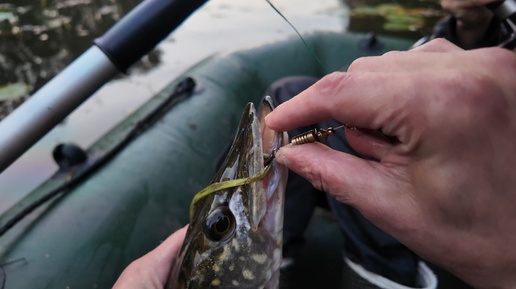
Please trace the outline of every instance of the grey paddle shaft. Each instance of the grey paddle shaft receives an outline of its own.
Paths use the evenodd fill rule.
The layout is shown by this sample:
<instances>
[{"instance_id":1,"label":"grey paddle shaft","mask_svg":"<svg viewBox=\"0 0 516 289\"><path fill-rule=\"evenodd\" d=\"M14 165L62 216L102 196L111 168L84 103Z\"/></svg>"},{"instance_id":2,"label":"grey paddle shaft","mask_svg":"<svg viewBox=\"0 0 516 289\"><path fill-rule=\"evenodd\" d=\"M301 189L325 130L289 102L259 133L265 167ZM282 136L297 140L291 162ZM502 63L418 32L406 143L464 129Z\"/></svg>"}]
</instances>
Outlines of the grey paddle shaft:
<instances>
[{"instance_id":1,"label":"grey paddle shaft","mask_svg":"<svg viewBox=\"0 0 516 289\"><path fill-rule=\"evenodd\" d=\"M20 156L45 134L62 120L95 91L119 72L124 72L133 64L143 56L148 53L172 31L180 25L191 13L204 4L208 0L145 0L140 3L103 35L95 40L95 46L91 48L78 59L41 89L0 123L0 173Z\"/></svg>"},{"instance_id":2,"label":"grey paddle shaft","mask_svg":"<svg viewBox=\"0 0 516 289\"><path fill-rule=\"evenodd\" d=\"M13 112L0 122L0 173L4 170L35 143L105 83L119 73L117 69L98 47L93 46L44 86Z\"/></svg>"}]
</instances>

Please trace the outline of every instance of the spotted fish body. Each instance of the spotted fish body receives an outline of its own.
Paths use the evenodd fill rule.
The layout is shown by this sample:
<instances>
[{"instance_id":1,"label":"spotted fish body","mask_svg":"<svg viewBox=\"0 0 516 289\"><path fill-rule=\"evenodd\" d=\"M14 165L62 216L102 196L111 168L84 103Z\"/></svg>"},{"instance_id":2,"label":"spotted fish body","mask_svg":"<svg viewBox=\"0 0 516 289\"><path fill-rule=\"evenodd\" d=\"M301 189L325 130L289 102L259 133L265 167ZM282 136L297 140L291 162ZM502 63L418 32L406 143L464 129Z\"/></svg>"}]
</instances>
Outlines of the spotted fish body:
<instances>
[{"instance_id":1,"label":"spotted fish body","mask_svg":"<svg viewBox=\"0 0 516 289\"><path fill-rule=\"evenodd\" d=\"M252 103L248 103L244 111L236 137L224 163L215 176L212 183L247 178L262 174L264 177L243 185L211 193L197 201L192 207L192 215L186 237L172 270L167 289L225 288L254 289L278 289L282 240L284 193L287 176L287 169L273 161L274 152L287 142L286 134L275 132L265 127L264 117L274 109L270 97L264 97L258 114ZM271 166L267 173L263 174L266 163Z\"/></svg>"}]
</instances>

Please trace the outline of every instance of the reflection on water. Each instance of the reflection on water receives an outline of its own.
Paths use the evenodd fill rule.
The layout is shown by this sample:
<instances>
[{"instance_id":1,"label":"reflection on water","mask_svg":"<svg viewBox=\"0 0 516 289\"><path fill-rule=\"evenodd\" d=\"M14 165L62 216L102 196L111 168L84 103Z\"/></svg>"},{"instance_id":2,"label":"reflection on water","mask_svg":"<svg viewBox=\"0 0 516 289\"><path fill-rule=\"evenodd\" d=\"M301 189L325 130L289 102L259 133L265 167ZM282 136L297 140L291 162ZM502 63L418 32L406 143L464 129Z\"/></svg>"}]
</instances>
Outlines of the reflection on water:
<instances>
[{"instance_id":1,"label":"reflection on water","mask_svg":"<svg viewBox=\"0 0 516 289\"><path fill-rule=\"evenodd\" d=\"M26 94L38 89L90 46L94 38L98 37L138 3L140 0L126 0L122 1L110 0L69 0L65 1L49 0L18 0L0 4L0 90L0 101L3 101L4 113L17 105ZM13 91L12 85L17 86L23 85L29 89L23 90L17 89ZM0 110L0 119L2 119L2 114Z\"/></svg>"}]
</instances>

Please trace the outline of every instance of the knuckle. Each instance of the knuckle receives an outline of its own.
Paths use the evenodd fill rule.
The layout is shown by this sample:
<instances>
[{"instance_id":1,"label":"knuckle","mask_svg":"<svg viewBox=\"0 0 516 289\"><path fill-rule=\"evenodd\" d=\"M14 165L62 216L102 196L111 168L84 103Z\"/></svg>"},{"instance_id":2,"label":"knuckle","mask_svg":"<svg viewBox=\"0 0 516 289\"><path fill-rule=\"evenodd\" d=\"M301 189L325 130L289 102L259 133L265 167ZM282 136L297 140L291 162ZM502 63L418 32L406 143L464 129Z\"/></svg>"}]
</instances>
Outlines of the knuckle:
<instances>
[{"instance_id":1,"label":"knuckle","mask_svg":"<svg viewBox=\"0 0 516 289\"><path fill-rule=\"evenodd\" d=\"M393 51L389 51L383 54L384 57L396 57L400 55L401 53L401 51L395 50L391 50Z\"/></svg>"},{"instance_id":2,"label":"knuckle","mask_svg":"<svg viewBox=\"0 0 516 289\"><path fill-rule=\"evenodd\" d=\"M347 74L344 72L333 72L325 76L319 81L316 84L316 85L321 86L333 86L341 80Z\"/></svg>"},{"instance_id":3,"label":"knuckle","mask_svg":"<svg viewBox=\"0 0 516 289\"><path fill-rule=\"evenodd\" d=\"M459 48L447 40L443 38L436 38L417 48L417 50L424 51L437 52L450 51Z\"/></svg>"},{"instance_id":4,"label":"knuckle","mask_svg":"<svg viewBox=\"0 0 516 289\"><path fill-rule=\"evenodd\" d=\"M303 167L304 172L302 173L316 189L322 191L327 192L325 184L322 177L323 175L319 170L320 166L307 166Z\"/></svg>"},{"instance_id":5,"label":"knuckle","mask_svg":"<svg viewBox=\"0 0 516 289\"><path fill-rule=\"evenodd\" d=\"M324 77L314 85L315 88L320 94L328 96L332 96L338 93L342 90L342 86L349 81L350 74L345 72L334 72Z\"/></svg>"},{"instance_id":6,"label":"knuckle","mask_svg":"<svg viewBox=\"0 0 516 289\"><path fill-rule=\"evenodd\" d=\"M484 74L480 74L474 71L461 70L459 75L445 79L441 83L444 91L453 91L453 97L449 98L443 99L445 105L455 108L454 114L443 116L443 119L452 119L456 124L465 123L474 123L478 126L487 121L506 121L506 117L503 113L508 105L503 93L502 88L491 75ZM447 110L442 110L443 114Z\"/></svg>"},{"instance_id":7,"label":"knuckle","mask_svg":"<svg viewBox=\"0 0 516 289\"><path fill-rule=\"evenodd\" d=\"M348 67L347 71L350 73L363 71L364 68L368 66L368 63L370 63L370 57L362 57L355 59Z\"/></svg>"},{"instance_id":8,"label":"knuckle","mask_svg":"<svg viewBox=\"0 0 516 289\"><path fill-rule=\"evenodd\" d=\"M443 46L451 44L449 41L444 38L435 38L428 42L428 45L439 46Z\"/></svg>"},{"instance_id":9,"label":"knuckle","mask_svg":"<svg viewBox=\"0 0 516 289\"><path fill-rule=\"evenodd\" d=\"M345 184L343 182L341 174L335 170L332 166L325 163L317 163L312 166L307 172L308 178L315 188L331 195L340 202L348 204L353 204L355 199L352 194L350 194L346 188Z\"/></svg>"},{"instance_id":10,"label":"knuckle","mask_svg":"<svg viewBox=\"0 0 516 289\"><path fill-rule=\"evenodd\" d=\"M330 176L329 171L325 164L321 162L311 162L299 167L300 171L300 175L304 176L316 189L325 192L330 193L334 191L334 189L330 181L327 180L327 176Z\"/></svg>"}]
</instances>

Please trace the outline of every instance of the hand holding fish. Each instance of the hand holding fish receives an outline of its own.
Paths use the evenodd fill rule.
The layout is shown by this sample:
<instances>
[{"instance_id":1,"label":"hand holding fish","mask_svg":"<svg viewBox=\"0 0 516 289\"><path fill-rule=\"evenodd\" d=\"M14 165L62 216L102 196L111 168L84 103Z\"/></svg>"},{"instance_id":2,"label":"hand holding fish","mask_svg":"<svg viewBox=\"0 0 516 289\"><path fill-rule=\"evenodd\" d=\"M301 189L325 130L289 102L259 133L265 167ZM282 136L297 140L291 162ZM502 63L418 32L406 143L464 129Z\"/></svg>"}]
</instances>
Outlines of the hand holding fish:
<instances>
[{"instance_id":1,"label":"hand holding fish","mask_svg":"<svg viewBox=\"0 0 516 289\"><path fill-rule=\"evenodd\" d=\"M180 248L186 233L187 227L184 227L170 236L156 248L142 257L131 263L122 273L113 288L114 289L161 289L165 288L173 262Z\"/></svg>"},{"instance_id":2,"label":"hand holding fish","mask_svg":"<svg viewBox=\"0 0 516 289\"><path fill-rule=\"evenodd\" d=\"M266 119L268 127L278 131L286 131L294 128L332 119L363 129L345 130L348 140L355 150L371 159L365 160L333 150L319 143L282 147L275 156L278 161L309 180L318 188L330 193L342 202L353 205L378 226L398 239L423 257L446 268L470 284L479 288L508 288L516 283L516 252L513 247L516 242L516 172L513 167L516 162L516 81L516 55L510 51L494 48L464 51L444 40L436 40L408 52L392 52L379 57L362 58L352 63L347 73L339 72L330 74L291 100L277 107ZM384 133L397 138L400 142L393 144L366 133L365 129Z\"/></svg>"}]
</instances>

